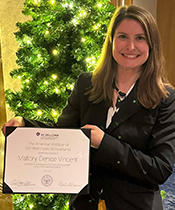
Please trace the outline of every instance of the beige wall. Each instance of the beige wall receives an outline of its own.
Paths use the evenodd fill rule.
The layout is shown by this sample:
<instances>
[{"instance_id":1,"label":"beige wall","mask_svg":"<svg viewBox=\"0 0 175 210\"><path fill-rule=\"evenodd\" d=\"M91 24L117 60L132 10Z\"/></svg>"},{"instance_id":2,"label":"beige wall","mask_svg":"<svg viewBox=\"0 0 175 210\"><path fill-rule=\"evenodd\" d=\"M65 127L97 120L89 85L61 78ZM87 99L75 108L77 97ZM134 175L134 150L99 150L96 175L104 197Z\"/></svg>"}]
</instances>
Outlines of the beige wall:
<instances>
[{"instance_id":1,"label":"beige wall","mask_svg":"<svg viewBox=\"0 0 175 210\"><path fill-rule=\"evenodd\" d=\"M3 67L4 83L4 88L7 89L9 88L15 90L20 88L20 81L12 79L9 75L10 72L17 67L16 62L16 53L18 46L18 44L15 38L14 33L19 29L16 27L16 23L25 21L30 18L23 15L22 12L25 0L1 0L1 6L0 10L1 18L1 29L0 27L1 33L1 38L2 56L3 64L2 62ZM9 112L7 112L7 119L12 118L13 114Z\"/></svg>"},{"instance_id":2,"label":"beige wall","mask_svg":"<svg viewBox=\"0 0 175 210\"><path fill-rule=\"evenodd\" d=\"M133 4L139 6L140 6L146 9L153 15L156 20L157 16L157 1L159 0L133 0Z\"/></svg>"}]
</instances>

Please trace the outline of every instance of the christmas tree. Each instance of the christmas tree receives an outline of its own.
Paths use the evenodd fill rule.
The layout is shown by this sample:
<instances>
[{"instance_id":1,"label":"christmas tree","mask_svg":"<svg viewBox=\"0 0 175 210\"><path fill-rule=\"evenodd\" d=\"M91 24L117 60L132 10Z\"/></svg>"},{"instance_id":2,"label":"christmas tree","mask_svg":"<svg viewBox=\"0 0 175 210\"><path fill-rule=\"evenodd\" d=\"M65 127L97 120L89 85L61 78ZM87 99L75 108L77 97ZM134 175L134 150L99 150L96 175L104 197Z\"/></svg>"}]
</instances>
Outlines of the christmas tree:
<instances>
[{"instance_id":1,"label":"christmas tree","mask_svg":"<svg viewBox=\"0 0 175 210\"><path fill-rule=\"evenodd\" d=\"M6 90L6 100L12 111L17 115L24 116L43 121L56 120L66 102L67 98L72 90L76 79L81 72L90 71L93 69L100 54L109 21L115 8L108 0L26 0L24 5L23 14L32 16L32 21L28 21L24 23L16 23L20 30L15 33L17 39L20 47L17 53L17 63L20 67L11 72L12 78L21 80L21 90L17 92Z\"/></svg>"},{"instance_id":2,"label":"christmas tree","mask_svg":"<svg viewBox=\"0 0 175 210\"><path fill-rule=\"evenodd\" d=\"M52 121L56 121L62 109L65 105L68 97L74 86L74 84L79 74L86 71L92 71L99 57L106 33L108 25L115 8L110 2L110 0L27 0L24 4L23 14L27 16L31 16L33 20L22 23L17 23L19 30L15 34L16 38L19 43L19 49L17 52L17 63L19 67L11 72L12 78L21 80L21 91L6 90L6 102L12 111L17 115L46 122ZM68 201L69 195L55 194L31 194L27 195L13 195L14 210L29 210L27 209L40 210L64 210L68 209Z\"/></svg>"}]
</instances>

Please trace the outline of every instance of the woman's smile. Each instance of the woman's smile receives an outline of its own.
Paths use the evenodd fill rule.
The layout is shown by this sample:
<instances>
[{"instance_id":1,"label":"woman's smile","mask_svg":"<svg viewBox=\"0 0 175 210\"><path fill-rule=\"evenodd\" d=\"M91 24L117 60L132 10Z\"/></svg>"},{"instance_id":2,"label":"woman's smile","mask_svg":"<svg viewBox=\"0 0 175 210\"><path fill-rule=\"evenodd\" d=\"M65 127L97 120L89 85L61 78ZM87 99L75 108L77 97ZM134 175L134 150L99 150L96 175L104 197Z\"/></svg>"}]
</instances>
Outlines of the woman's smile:
<instances>
[{"instance_id":1,"label":"woman's smile","mask_svg":"<svg viewBox=\"0 0 175 210\"><path fill-rule=\"evenodd\" d=\"M123 54L122 52L122 56L124 56L126 58L133 59L138 57L140 55L135 55Z\"/></svg>"}]
</instances>

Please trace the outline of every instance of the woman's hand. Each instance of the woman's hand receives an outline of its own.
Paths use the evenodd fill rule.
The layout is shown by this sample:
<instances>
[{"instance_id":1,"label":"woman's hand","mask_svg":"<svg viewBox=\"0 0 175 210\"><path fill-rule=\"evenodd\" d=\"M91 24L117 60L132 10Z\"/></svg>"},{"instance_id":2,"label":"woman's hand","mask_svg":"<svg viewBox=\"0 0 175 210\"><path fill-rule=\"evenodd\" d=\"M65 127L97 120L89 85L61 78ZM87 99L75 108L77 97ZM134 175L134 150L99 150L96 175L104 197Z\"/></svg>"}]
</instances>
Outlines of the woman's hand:
<instances>
[{"instance_id":1,"label":"woman's hand","mask_svg":"<svg viewBox=\"0 0 175 210\"><path fill-rule=\"evenodd\" d=\"M15 117L11 119L3 125L2 131L5 136L6 125L7 126L12 126L16 127L25 126L25 123L23 117L17 116L19 117Z\"/></svg>"},{"instance_id":2,"label":"woman's hand","mask_svg":"<svg viewBox=\"0 0 175 210\"><path fill-rule=\"evenodd\" d=\"M104 134L104 133L101 129L94 125L90 125L88 124L84 126L81 128L86 128L91 129L91 146L95 148L98 148L103 138Z\"/></svg>"}]
</instances>

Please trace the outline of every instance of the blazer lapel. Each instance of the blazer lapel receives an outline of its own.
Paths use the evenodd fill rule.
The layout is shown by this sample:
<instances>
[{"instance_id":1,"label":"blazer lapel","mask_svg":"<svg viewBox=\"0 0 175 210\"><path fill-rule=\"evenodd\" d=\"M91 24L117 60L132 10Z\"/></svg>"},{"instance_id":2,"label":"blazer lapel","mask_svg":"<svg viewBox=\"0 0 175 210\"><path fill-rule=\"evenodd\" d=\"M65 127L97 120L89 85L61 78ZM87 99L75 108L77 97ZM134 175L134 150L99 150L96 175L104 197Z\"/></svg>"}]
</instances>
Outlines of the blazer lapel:
<instances>
[{"instance_id":1,"label":"blazer lapel","mask_svg":"<svg viewBox=\"0 0 175 210\"><path fill-rule=\"evenodd\" d=\"M116 112L112 118L112 121L108 128L106 130L107 133L110 133L123 122L140 110L142 107L142 106L138 100L137 98L136 91L136 84L133 89L127 97L127 98L122 101L121 107L117 113Z\"/></svg>"}]
</instances>

